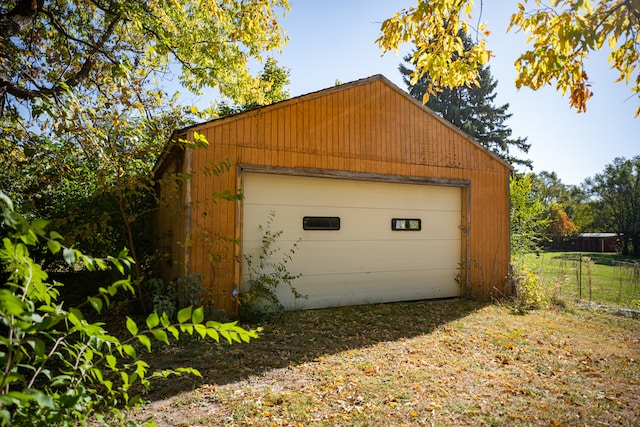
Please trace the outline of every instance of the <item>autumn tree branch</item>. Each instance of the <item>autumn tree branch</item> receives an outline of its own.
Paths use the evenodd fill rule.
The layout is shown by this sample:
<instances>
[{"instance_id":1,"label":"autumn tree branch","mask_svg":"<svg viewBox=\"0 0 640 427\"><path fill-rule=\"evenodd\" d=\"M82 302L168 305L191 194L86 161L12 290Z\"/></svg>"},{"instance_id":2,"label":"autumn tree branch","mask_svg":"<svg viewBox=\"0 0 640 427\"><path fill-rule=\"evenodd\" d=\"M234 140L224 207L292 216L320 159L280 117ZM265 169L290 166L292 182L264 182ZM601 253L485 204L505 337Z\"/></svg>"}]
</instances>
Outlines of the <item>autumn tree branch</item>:
<instances>
[{"instance_id":1,"label":"autumn tree branch","mask_svg":"<svg viewBox=\"0 0 640 427\"><path fill-rule=\"evenodd\" d=\"M122 17L119 13L115 15L98 39L94 42L79 39L68 34L57 21L53 12L44 9L42 4L43 0L21 0L12 11L0 17L0 40L6 40L11 36L27 30L34 23L36 15L41 13L49 17L52 27L67 39L88 47L84 60L76 72L66 78L62 76L60 80L49 87L40 87L34 82L35 89L31 89L20 84L16 79L4 74L0 74L0 99L9 94L19 99L33 99L58 95L68 88L76 87L88 78L95 65L95 55L103 54L113 62L117 62L106 52L105 47L118 25L122 22ZM21 24L11 25L12 21Z\"/></svg>"},{"instance_id":2,"label":"autumn tree branch","mask_svg":"<svg viewBox=\"0 0 640 427\"><path fill-rule=\"evenodd\" d=\"M41 12L43 6L44 0L19 0L13 9L12 9L7 13L0 13L0 40L7 40L11 37L24 31L32 25L39 12Z\"/></svg>"}]
</instances>

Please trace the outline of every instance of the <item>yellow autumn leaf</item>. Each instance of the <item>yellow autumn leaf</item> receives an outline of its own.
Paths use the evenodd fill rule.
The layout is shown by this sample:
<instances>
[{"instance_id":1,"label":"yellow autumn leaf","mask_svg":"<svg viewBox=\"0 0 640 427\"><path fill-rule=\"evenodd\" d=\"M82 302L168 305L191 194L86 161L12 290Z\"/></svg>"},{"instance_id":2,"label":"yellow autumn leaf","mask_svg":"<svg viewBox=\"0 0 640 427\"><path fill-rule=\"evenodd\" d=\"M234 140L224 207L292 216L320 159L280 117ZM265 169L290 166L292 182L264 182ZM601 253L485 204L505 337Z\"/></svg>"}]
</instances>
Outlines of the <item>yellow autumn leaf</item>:
<instances>
[{"instance_id":1,"label":"yellow autumn leaf","mask_svg":"<svg viewBox=\"0 0 640 427\"><path fill-rule=\"evenodd\" d=\"M596 2L589 0L554 0L545 6L540 0L517 2L517 11L510 16L507 32L513 29L524 33L530 50L521 54L515 63L517 75L515 81L517 89L526 86L534 90L550 85L562 94L570 93L570 104L580 112L586 111L586 102L593 96L584 79L576 76L576 63L581 63L591 52L599 50L606 42L612 51L621 45L610 64L620 72L618 81L627 83L632 93L637 94L640 90L640 58L637 53L640 48L640 23L633 2ZM486 29L486 24L470 21L475 5L473 1L433 0L418 0L418 8L403 10L393 17L399 22L386 21L382 28L383 35L376 41L384 51L397 50L401 41L412 40L417 52L433 52L437 59L416 63L416 76L428 74L434 87L451 87L474 84L468 69L477 69L489 61L492 55L482 46L478 54L459 57L466 67L455 67L450 57L458 51L454 42L459 28L465 31L474 31L486 38L490 33Z\"/></svg>"}]
</instances>

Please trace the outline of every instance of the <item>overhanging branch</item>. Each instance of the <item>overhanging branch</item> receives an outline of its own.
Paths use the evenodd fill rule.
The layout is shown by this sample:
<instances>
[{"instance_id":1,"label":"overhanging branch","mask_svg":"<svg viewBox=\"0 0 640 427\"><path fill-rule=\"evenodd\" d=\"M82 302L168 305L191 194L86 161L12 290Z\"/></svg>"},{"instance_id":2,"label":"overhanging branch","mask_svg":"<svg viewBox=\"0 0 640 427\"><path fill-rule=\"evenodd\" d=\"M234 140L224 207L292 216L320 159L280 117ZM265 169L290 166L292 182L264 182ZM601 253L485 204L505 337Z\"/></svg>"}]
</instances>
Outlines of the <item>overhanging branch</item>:
<instances>
[{"instance_id":1,"label":"overhanging branch","mask_svg":"<svg viewBox=\"0 0 640 427\"><path fill-rule=\"evenodd\" d=\"M29 100L37 98L57 95L63 92L67 88L72 88L77 86L87 78L95 65L96 55L101 53L108 57L110 56L105 52L105 45L114 33L118 25L121 21L121 15L115 15L107 27L95 43L79 40L68 35L60 25L55 21L55 17L51 13L40 8L37 13L45 13L51 19L53 28L54 28L67 38L88 47L84 61L75 73L54 83L49 87L28 88L6 74L0 74L0 99L8 94L16 98ZM24 0L20 3L30 2Z\"/></svg>"},{"instance_id":2,"label":"overhanging branch","mask_svg":"<svg viewBox=\"0 0 640 427\"><path fill-rule=\"evenodd\" d=\"M39 12L41 12L43 6L44 0L20 0L16 3L15 7L5 14L0 14L0 40L6 40L24 31L32 25Z\"/></svg>"}]
</instances>

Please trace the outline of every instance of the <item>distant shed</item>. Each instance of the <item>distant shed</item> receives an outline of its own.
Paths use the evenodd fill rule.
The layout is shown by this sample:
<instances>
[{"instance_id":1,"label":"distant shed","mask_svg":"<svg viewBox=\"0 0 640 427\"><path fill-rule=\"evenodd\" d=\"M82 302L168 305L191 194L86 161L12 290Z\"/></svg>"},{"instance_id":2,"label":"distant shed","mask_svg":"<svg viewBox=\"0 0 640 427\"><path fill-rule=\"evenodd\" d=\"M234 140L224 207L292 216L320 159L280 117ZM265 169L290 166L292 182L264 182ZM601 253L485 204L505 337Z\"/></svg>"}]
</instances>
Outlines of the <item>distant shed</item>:
<instances>
[{"instance_id":1,"label":"distant shed","mask_svg":"<svg viewBox=\"0 0 640 427\"><path fill-rule=\"evenodd\" d=\"M583 252L616 252L619 241L619 235L616 233L581 233L574 239L573 246L573 250Z\"/></svg>"},{"instance_id":2,"label":"distant shed","mask_svg":"<svg viewBox=\"0 0 640 427\"><path fill-rule=\"evenodd\" d=\"M378 75L176 131L176 137L193 140L196 132L209 140L207 148L190 148L170 142L153 171L160 183L154 228L162 248L170 255L157 271L166 281L196 273L203 274L203 284L211 306L229 311L235 309L232 292L247 283L246 255L257 255L261 244L261 231L273 211L272 231L283 231L277 245L286 250L299 240L298 248L287 268L294 274L303 274L294 284L298 291L310 298L296 302L285 293L280 296L288 308L309 308L460 296L487 297L495 291L510 294L506 279L509 268L509 183L512 167L383 77ZM245 197L239 202L228 202L213 196L227 191L242 191ZM233 164L229 171L213 175L211 166L227 159Z\"/></svg>"}]
</instances>

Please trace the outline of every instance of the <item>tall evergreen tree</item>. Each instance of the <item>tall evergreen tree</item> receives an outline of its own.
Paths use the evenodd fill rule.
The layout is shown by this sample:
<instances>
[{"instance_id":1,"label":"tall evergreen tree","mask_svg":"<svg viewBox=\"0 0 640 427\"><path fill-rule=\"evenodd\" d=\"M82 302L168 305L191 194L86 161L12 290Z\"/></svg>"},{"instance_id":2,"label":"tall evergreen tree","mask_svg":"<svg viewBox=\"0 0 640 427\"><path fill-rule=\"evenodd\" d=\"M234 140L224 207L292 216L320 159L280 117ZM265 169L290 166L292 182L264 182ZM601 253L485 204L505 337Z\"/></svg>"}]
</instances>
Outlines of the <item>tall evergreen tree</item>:
<instances>
[{"instance_id":1,"label":"tall evergreen tree","mask_svg":"<svg viewBox=\"0 0 640 427\"><path fill-rule=\"evenodd\" d=\"M461 86L443 90L434 94L430 93L428 101L426 105L451 123L471 136L484 146L510 163L524 166L531 168L531 160L517 158L512 152L513 148L526 154L530 147L526 138L512 138L512 130L504 123L513 115L507 112L510 104L495 105L497 81L492 77L489 67L482 67L479 72L479 85ZM430 77L427 73L412 86L410 76L413 70L408 67L415 67L411 62L412 54L404 58L408 66L401 64L399 69L411 95L422 102L424 96L430 85ZM461 34L465 50L469 51L474 44L468 35Z\"/></svg>"}]
</instances>

